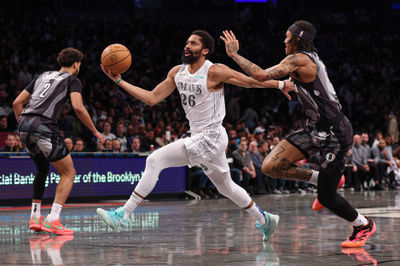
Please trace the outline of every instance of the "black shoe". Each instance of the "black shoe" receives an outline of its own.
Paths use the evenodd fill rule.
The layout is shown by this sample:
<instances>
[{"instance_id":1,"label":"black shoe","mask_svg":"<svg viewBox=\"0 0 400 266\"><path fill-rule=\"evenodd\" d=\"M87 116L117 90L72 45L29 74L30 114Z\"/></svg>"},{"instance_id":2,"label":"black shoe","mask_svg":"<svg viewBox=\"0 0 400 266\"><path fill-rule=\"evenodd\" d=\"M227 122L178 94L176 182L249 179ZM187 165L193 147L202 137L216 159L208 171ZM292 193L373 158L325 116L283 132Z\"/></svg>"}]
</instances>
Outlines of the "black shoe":
<instances>
[{"instance_id":1,"label":"black shoe","mask_svg":"<svg viewBox=\"0 0 400 266\"><path fill-rule=\"evenodd\" d=\"M199 189L197 193L202 199L207 199L210 197L202 190L204 189Z\"/></svg>"},{"instance_id":2,"label":"black shoe","mask_svg":"<svg viewBox=\"0 0 400 266\"><path fill-rule=\"evenodd\" d=\"M209 195L210 199L211 198L217 199L218 197L216 193L210 188L207 188L206 190L206 194Z\"/></svg>"}]
</instances>

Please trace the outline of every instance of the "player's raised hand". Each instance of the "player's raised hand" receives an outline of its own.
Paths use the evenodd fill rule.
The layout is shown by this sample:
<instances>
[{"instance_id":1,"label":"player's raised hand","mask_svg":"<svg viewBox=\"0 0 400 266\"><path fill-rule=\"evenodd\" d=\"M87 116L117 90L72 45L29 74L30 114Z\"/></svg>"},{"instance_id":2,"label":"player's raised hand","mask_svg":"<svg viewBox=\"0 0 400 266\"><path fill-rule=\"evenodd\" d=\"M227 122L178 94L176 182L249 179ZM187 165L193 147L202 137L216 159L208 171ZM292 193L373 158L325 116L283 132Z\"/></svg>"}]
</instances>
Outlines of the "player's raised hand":
<instances>
[{"instance_id":1,"label":"player's raised hand","mask_svg":"<svg viewBox=\"0 0 400 266\"><path fill-rule=\"evenodd\" d=\"M224 41L227 55L231 57L233 57L238 52L239 48L239 42L232 31L224 30L223 33L224 36L220 36L220 38Z\"/></svg>"},{"instance_id":2,"label":"player's raised hand","mask_svg":"<svg viewBox=\"0 0 400 266\"><path fill-rule=\"evenodd\" d=\"M117 82L121 77L121 75L119 74L114 74L112 73L101 64L101 66L100 64L102 70L109 78L115 82Z\"/></svg>"}]
</instances>

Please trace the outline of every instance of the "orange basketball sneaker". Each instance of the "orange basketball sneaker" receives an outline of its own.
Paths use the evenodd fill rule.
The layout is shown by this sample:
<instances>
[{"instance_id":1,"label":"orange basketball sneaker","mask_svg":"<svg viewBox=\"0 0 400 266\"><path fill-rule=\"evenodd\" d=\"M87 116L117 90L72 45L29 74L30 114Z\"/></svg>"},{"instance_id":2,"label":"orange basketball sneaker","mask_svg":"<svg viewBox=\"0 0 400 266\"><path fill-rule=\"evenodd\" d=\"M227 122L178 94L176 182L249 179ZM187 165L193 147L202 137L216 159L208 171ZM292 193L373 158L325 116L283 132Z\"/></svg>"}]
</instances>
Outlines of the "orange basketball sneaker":
<instances>
[{"instance_id":1,"label":"orange basketball sneaker","mask_svg":"<svg viewBox=\"0 0 400 266\"><path fill-rule=\"evenodd\" d=\"M366 225L362 226L355 227L353 226L354 231L353 232L348 239L343 242L342 241L341 247L346 248L356 248L361 247L365 245L367 240L375 233L376 229L376 225L370 218L366 216L368 222Z\"/></svg>"},{"instance_id":2,"label":"orange basketball sneaker","mask_svg":"<svg viewBox=\"0 0 400 266\"><path fill-rule=\"evenodd\" d=\"M44 216L40 216L40 218L39 219L34 217L31 217L30 222L29 229L35 231L35 232L39 232L42 231L41 228L42 222L43 224Z\"/></svg>"},{"instance_id":3,"label":"orange basketball sneaker","mask_svg":"<svg viewBox=\"0 0 400 266\"><path fill-rule=\"evenodd\" d=\"M318 200L318 199L317 197L314 201L313 206L312 204L312 209L316 211L323 209L324 207ZM337 187L337 189L341 188L345 182L345 178L343 174L342 176Z\"/></svg>"},{"instance_id":4,"label":"orange basketball sneaker","mask_svg":"<svg viewBox=\"0 0 400 266\"><path fill-rule=\"evenodd\" d=\"M61 224L59 219L55 221L51 222L47 221L47 219L45 219L41 227L41 230L47 232L62 235L71 235L75 232L73 230L65 228L62 224Z\"/></svg>"}]
</instances>

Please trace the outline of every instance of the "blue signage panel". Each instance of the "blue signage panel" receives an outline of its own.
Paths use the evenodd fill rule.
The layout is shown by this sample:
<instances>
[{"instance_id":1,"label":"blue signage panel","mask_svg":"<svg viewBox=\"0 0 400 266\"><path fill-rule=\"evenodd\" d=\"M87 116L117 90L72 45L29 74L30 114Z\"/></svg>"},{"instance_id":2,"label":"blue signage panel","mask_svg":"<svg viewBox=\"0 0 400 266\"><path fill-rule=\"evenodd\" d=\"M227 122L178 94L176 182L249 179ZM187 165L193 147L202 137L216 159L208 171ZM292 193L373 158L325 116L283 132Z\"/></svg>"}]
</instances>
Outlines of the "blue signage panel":
<instances>
[{"instance_id":1,"label":"blue signage panel","mask_svg":"<svg viewBox=\"0 0 400 266\"><path fill-rule=\"evenodd\" d=\"M71 192L70 197L101 196L130 195L142 176L145 166L146 157L73 157L74 164L77 174L74 181L74 185ZM0 158L0 199L17 199L32 198L33 183L36 170L34 163L30 158ZM158 181L152 193L177 193L186 190L186 167L178 167L176 168L169 168L162 171ZM56 188L60 177L53 167L50 167L50 171L46 183L46 188L44 197L54 197Z\"/></svg>"}]
</instances>

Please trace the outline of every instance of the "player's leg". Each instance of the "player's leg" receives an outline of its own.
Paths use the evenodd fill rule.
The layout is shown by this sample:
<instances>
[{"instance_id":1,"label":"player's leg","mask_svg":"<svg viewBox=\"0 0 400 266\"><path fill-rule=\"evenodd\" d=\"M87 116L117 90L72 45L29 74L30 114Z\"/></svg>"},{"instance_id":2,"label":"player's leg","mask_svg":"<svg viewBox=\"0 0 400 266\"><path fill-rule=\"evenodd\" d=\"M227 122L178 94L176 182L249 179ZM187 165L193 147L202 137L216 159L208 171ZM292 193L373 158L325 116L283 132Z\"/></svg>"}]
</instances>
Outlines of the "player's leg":
<instances>
[{"instance_id":1,"label":"player's leg","mask_svg":"<svg viewBox=\"0 0 400 266\"><path fill-rule=\"evenodd\" d=\"M37 154L32 156L31 157L35 164L37 169L35 177L33 184L33 194L31 214L30 225L30 229L36 231L36 232L41 231L41 225L43 222L44 218L41 214L41 205L43 196L45 189L45 184L47 177L49 169L49 163L48 161L41 152Z\"/></svg>"},{"instance_id":2,"label":"player's leg","mask_svg":"<svg viewBox=\"0 0 400 266\"><path fill-rule=\"evenodd\" d=\"M305 156L299 149L289 142L287 140L283 139L267 156L264 160L262 165L262 169L263 173L273 178L277 178L296 181L311 182L315 184L316 182L311 179L313 175L313 170L303 167L298 166L294 163L305 158Z\"/></svg>"},{"instance_id":3,"label":"player's leg","mask_svg":"<svg viewBox=\"0 0 400 266\"><path fill-rule=\"evenodd\" d=\"M73 234L73 231L64 227L60 222L60 214L62 210L63 206L67 199L71 191L74 181L76 173L70 153L63 158L56 161L51 162L54 167L57 171L60 176L60 179L58 184L56 190L55 198L50 213L46 218L42 226L42 230L53 233L67 235Z\"/></svg>"},{"instance_id":4,"label":"player's leg","mask_svg":"<svg viewBox=\"0 0 400 266\"><path fill-rule=\"evenodd\" d=\"M20 131L20 137L21 141L35 164L36 168L36 173L35 178L33 184L33 194L30 224L29 229L37 232L41 231L41 226L43 222L44 218L41 214L41 204L45 188L45 182L48 174L49 168L49 163L47 159L41 151L37 144L38 140L37 136L33 136L27 131ZM26 124L23 117L20 121L22 121L25 125L29 124L29 120ZM30 130L27 127L26 130Z\"/></svg>"},{"instance_id":5,"label":"player's leg","mask_svg":"<svg viewBox=\"0 0 400 266\"><path fill-rule=\"evenodd\" d=\"M230 175L230 170L226 159L226 155L223 152L220 156L211 159L213 161L204 162L202 166L205 172L220 193L231 200L241 208L248 212L250 214L257 220L256 225L264 234L264 240L266 241L270 239L279 221L279 216L268 213L261 210L250 197L247 192L233 181Z\"/></svg>"},{"instance_id":6,"label":"player's leg","mask_svg":"<svg viewBox=\"0 0 400 266\"><path fill-rule=\"evenodd\" d=\"M155 151L146 158L146 166L142 177L138 183L131 196L124 206L119 208L116 210L106 211L100 208L96 209L98 214L104 222L114 229L119 228L125 224L132 213L144 198L154 189L160 173L164 168L184 166L189 164L189 160L186 154L186 151L183 138L175 142L171 143Z\"/></svg>"}]
</instances>

